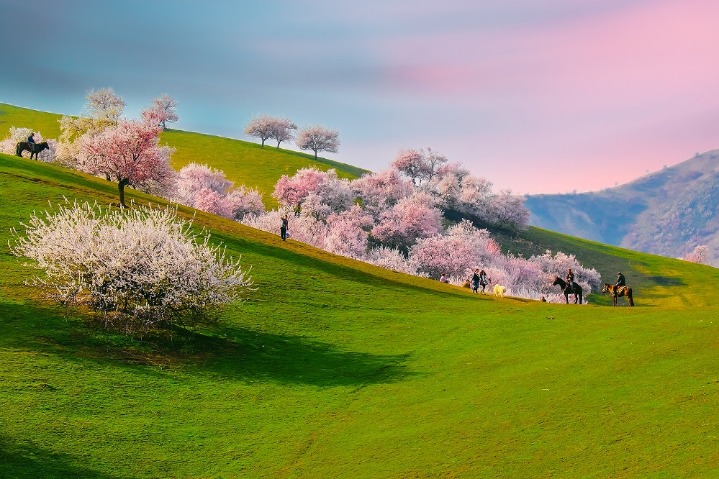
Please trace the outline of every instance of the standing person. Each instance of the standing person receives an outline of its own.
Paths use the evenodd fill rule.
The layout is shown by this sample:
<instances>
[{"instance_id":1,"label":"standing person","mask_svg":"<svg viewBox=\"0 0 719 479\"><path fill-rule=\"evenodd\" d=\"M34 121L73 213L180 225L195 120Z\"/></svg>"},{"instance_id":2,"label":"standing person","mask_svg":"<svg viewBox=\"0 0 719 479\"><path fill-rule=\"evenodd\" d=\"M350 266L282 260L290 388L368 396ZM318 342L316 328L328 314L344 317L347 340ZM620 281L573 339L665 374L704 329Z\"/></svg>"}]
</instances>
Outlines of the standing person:
<instances>
[{"instance_id":1,"label":"standing person","mask_svg":"<svg viewBox=\"0 0 719 479\"><path fill-rule=\"evenodd\" d=\"M480 282L479 269L475 269L474 273L473 274L471 283L472 285L472 290L474 293L478 293L479 285Z\"/></svg>"},{"instance_id":2,"label":"standing person","mask_svg":"<svg viewBox=\"0 0 719 479\"><path fill-rule=\"evenodd\" d=\"M283 215L282 218L281 229L280 227L281 237L284 242L285 241L287 237L288 224L288 220L287 215Z\"/></svg>"},{"instance_id":3,"label":"standing person","mask_svg":"<svg viewBox=\"0 0 719 479\"><path fill-rule=\"evenodd\" d=\"M482 288L482 293L484 294L485 293L485 289L489 282L486 272L482 269L479 274L479 284Z\"/></svg>"},{"instance_id":4,"label":"standing person","mask_svg":"<svg viewBox=\"0 0 719 479\"><path fill-rule=\"evenodd\" d=\"M296 217L300 217L301 211L301 204L302 203L298 202L294 209L294 216Z\"/></svg>"}]
</instances>

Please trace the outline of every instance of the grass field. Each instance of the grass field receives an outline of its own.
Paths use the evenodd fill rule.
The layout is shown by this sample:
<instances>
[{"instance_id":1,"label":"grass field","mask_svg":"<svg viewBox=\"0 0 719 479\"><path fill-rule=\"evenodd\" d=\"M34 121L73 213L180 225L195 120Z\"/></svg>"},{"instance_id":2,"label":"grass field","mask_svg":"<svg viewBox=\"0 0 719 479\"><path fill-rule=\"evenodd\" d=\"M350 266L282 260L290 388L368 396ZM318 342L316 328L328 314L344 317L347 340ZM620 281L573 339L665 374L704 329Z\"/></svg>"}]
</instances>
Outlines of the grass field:
<instances>
[{"instance_id":1,"label":"grass field","mask_svg":"<svg viewBox=\"0 0 719 479\"><path fill-rule=\"evenodd\" d=\"M9 253L10 229L64 198L116 202L116 185L56 166L0 154L0 464L0 478L36 478L375 477L560 477L635 478L719 477L719 368L719 317L716 269L602 245L534 228L501 237L503 248L513 253L541 253L547 248L575 254L585 266L596 268L610 282L621 269L635 290L636 308L611 307L609 298L593 294L587 306L554 305L510 298L477 297L455 287L379 269L209 215L181 208L200 227L206 227L251 269L257 291L225 312L219 326L135 339L94 328L80 315L41 300L39 292L22 283L32 272ZM225 152L199 161L223 169L240 184L242 174L268 186L273 176L303 166L308 156L232 140L172 131L162 138L177 147L176 167L208 151ZM11 126L29 126L53 138L50 114L0 105L0 136ZM257 156L230 169L236 155L254 149ZM143 202L159 200L130 190L127 197Z\"/></svg>"},{"instance_id":2,"label":"grass field","mask_svg":"<svg viewBox=\"0 0 719 479\"><path fill-rule=\"evenodd\" d=\"M636 308L604 306L594 295L589 306L563 306L506 298L475 297L458 288L378 269L198 212L194 223L206 227L251 269L257 288L245 303L226 310L219 327L135 340L90 327L81 317L39 299L39 292L22 285L29 272L7 249L10 228L64 197L112 202L115 185L54 166L0 154L0 185L4 208L0 209L0 430L0 477L180 478L223 477L709 477L719 476L719 375L716 364L719 340L715 269L581 241L534 229L526 234L591 259L609 272L620 267L638 287ZM133 194L136 201L148 201L145 195Z\"/></svg>"}]
</instances>

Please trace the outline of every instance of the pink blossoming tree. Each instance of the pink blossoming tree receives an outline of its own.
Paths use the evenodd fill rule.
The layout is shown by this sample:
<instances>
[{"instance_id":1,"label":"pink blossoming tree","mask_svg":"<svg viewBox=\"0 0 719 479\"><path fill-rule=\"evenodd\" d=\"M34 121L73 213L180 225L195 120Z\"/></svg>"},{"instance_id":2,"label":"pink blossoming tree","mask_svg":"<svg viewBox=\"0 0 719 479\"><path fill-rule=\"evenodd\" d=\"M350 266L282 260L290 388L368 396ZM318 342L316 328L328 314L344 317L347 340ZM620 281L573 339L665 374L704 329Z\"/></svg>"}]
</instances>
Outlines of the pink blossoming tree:
<instances>
[{"instance_id":1,"label":"pink blossoming tree","mask_svg":"<svg viewBox=\"0 0 719 479\"><path fill-rule=\"evenodd\" d=\"M169 158L172 151L168 146L159 146L159 135L162 129L157 125L144 122L120 120L117 125L109 127L99 133L83 135L80 140L80 167L90 173L102 176L118 183L119 199L120 205L125 206L124 190L126 186L142 187L146 185L160 184L174 180L174 172L169 165Z\"/></svg>"},{"instance_id":2,"label":"pink blossoming tree","mask_svg":"<svg viewBox=\"0 0 719 479\"><path fill-rule=\"evenodd\" d=\"M397 204L382 213L378 223L372 230L372 235L384 245L406 251L419 239L435 235L441 230L441 211L434 206L434 200L430 194L418 192L410 196L399 200Z\"/></svg>"},{"instance_id":3,"label":"pink blossoming tree","mask_svg":"<svg viewBox=\"0 0 719 479\"><path fill-rule=\"evenodd\" d=\"M179 121L179 117L176 111L177 104L175 99L171 96L167 94L164 94L159 97L154 99L151 104L150 108L142 112L143 120L150 122L157 122L160 127L164 130L168 129L166 123Z\"/></svg>"},{"instance_id":4,"label":"pink blossoming tree","mask_svg":"<svg viewBox=\"0 0 719 479\"><path fill-rule=\"evenodd\" d=\"M414 191L414 187L411 181L402 177L398 170L394 169L388 169L375 173L369 173L351 182L351 187L355 195L360 198L365 209L369 213L374 217L378 218L382 212L394 206L401 199L412 195Z\"/></svg>"}]
</instances>

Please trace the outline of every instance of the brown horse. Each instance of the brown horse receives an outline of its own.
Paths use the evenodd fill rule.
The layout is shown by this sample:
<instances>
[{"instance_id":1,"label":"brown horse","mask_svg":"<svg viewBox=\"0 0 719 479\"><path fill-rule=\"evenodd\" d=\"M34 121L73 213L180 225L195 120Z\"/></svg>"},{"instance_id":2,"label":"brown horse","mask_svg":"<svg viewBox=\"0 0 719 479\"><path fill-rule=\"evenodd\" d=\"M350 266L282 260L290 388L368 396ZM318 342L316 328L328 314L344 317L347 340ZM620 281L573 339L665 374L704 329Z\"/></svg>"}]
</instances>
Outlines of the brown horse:
<instances>
[{"instance_id":1,"label":"brown horse","mask_svg":"<svg viewBox=\"0 0 719 479\"><path fill-rule=\"evenodd\" d=\"M583 290L577 283L573 283L572 287L567 288L567 283L559 277L557 276L552 284L553 285L559 285L563 292L565 296L565 301L568 305L569 301L568 300L569 294L574 294L574 303L577 304L577 302L582 305L583 295Z\"/></svg>"},{"instance_id":2,"label":"brown horse","mask_svg":"<svg viewBox=\"0 0 719 479\"><path fill-rule=\"evenodd\" d=\"M38 159L38 153L46 149L49 149L49 146L47 142L35 143L30 143L23 141L17 143L16 148L16 156L22 156L22 152L26 151L30 152L30 158L31 160L35 155L35 159Z\"/></svg>"},{"instance_id":3,"label":"brown horse","mask_svg":"<svg viewBox=\"0 0 719 479\"><path fill-rule=\"evenodd\" d=\"M634 306L633 295L632 288L628 286L621 286L617 288L616 286L611 284L605 283L602 289L602 294L608 293L612 295L613 301L613 305L616 306L617 304L617 300L619 296L625 296L630 306Z\"/></svg>"}]
</instances>

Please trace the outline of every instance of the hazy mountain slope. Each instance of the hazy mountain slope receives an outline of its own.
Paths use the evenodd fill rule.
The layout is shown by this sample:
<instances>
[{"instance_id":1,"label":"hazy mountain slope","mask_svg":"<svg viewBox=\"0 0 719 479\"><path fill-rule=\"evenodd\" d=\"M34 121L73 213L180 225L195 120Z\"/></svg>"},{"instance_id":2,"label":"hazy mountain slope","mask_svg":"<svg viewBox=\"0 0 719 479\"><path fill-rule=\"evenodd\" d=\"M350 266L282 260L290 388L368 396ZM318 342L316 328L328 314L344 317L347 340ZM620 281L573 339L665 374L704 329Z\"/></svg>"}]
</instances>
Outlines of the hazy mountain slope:
<instances>
[{"instance_id":1,"label":"hazy mountain slope","mask_svg":"<svg viewBox=\"0 0 719 479\"><path fill-rule=\"evenodd\" d=\"M526 204L531 213L530 224L563 233L638 250L673 257L680 257L693 250L697 245L706 244L710 246L710 261L716 265L719 260L719 150L713 150L621 186L597 192L569 195L532 195L527 198Z\"/></svg>"}]
</instances>

